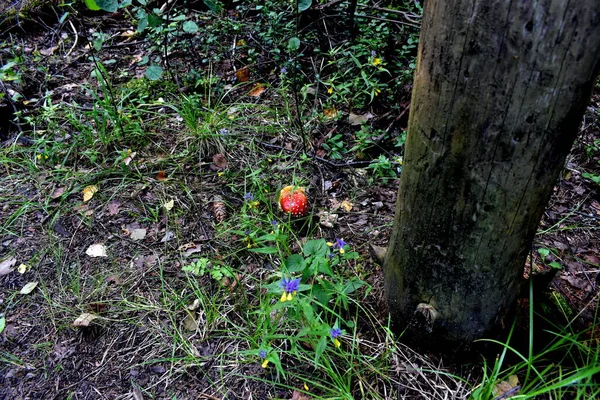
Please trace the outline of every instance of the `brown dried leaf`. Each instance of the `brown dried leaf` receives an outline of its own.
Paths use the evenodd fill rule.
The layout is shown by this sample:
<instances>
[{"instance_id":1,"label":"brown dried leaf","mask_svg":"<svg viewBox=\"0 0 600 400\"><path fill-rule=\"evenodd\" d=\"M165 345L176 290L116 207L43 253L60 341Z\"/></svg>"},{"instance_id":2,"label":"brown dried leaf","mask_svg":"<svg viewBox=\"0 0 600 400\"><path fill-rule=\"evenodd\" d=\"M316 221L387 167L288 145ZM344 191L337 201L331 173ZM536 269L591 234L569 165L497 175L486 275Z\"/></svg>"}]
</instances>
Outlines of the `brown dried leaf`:
<instances>
[{"instance_id":1,"label":"brown dried leaf","mask_svg":"<svg viewBox=\"0 0 600 400\"><path fill-rule=\"evenodd\" d=\"M73 326L78 327L88 327L92 320L96 319L99 316L91 313L83 313L73 322Z\"/></svg>"},{"instance_id":2,"label":"brown dried leaf","mask_svg":"<svg viewBox=\"0 0 600 400\"><path fill-rule=\"evenodd\" d=\"M249 96L254 97L258 97L263 93L266 91L266 87L262 84L260 83L256 83L258 84L255 84L251 91L248 94Z\"/></svg>"},{"instance_id":3,"label":"brown dried leaf","mask_svg":"<svg viewBox=\"0 0 600 400\"><path fill-rule=\"evenodd\" d=\"M250 74L248 68L244 67L245 68L239 69L236 72L236 77L239 82L247 82L249 79Z\"/></svg>"},{"instance_id":4,"label":"brown dried leaf","mask_svg":"<svg viewBox=\"0 0 600 400\"><path fill-rule=\"evenodd\" d=\"M219 153L213 156L213 163L216 168L220 170L227 169L228 165L228 160L223 154Z\"/></svg>"},{"instance_id":5,"label":"brown dried leaf","mask_svg":"<svg viewBox=\"0 0 600 400\"><path fill-rule=\"evenodd\" d=\"M367 113L360 115L359 115L352 113L349 114L348 121L351 125L360 125L364 123L373 118L374 118L374 115L368 112Z\"/></svg>"},{"instance_id":6,"label":"brown dried leaf","mask_svg":"<svg viewBox=\"0 0 600 400\"><path fill-rule=\"evenodd\" d=\"M107 206L108 211L108 215L111 216L118 214L120 211L121 203L117 200L112 200Z\"/></svg>"},{"instance_id":7,"label":"brown dried leaf","mask_svg":"<svg viewBox=\"0 0 600 400\"><path fill-rule=\"evenodd\" d=\"M2 276L8 274L14 270L14 268L13 268L17 261L15 257L10 257L0 262L0 276Z\"/></svg>"},{"instance_id":8,"label":"brown dried leaf","mask_svg":"<svg viewBox=\"0 0 600 400\"><path fill-rule=\"evenodd\" d=\"M500 383L496 384L493 390L493 394L498 398L504 399L508 399L518 394L520 388L518 378L515 374L508 377L508 381L501 381Z\"/></svg>"},{"instance_id":9,"label":"brown dried leaf","mask_svg":"<svg viewBox=\"0 0 600 400\"><path fill-rule=\"evenodd\" d=\"M338 113L338 111L336 108L332 107L333 108L326 108L323 113L326 119L332 119L336 117Z\"/></svg>"},{"instance_id":10,"label":"brown dried leaf","mask_svg":"<svg viewBox=\"0 0 600 400\"><path fill-rule=\"evenodd\" d=\"M300 392L296 390L294 390L290 399L291 400L311 400L311 398Z\"/></svg>"},{"instance_id":11,"label":"brown dried leaf","mask_svg":"<svg viewBox=\"0 0 600 400\"><path fill-rule=\"evenodd\" d=\"M165 173L166 172L162 170L158 172L156 176L156 179L160 181L166 181L167 179Z\"/></svg>"},{"instance_id":12,"label":"brown dried leaf","mask_svg":"<svg viewBox=\"0 0 600 400\"><path fill-rule=\"evenodd\" d=\"M56 199L60 197L64 194L65 190L65 187L59 187L58 189L57 187L51 195L51 199Z\"/></svg>"}]
</instances>

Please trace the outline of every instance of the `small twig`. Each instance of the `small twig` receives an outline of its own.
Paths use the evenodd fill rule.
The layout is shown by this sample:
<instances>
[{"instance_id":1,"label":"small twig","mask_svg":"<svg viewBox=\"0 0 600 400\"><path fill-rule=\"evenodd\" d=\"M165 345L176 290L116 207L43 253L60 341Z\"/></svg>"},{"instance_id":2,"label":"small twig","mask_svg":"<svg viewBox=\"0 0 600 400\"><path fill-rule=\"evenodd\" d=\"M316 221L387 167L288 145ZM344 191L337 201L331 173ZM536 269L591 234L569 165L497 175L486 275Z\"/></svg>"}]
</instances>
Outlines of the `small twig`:
<instances>
[{"instance_id":1,"label":"small twig","mask_svg":"<svg viewBox=\"0 0 600 400\"><path fill-rule=\"evenodd\" d=\"M69 23L75 35L74 43L73 44L69 51L67 52L65 56L68 57L73 51L77 45L78 43L78 33L73 24L71 20L69 20Z\"/></svg>"},{"instance_id":2,"label":"small twig","mask_svg":"<svg viewBox=\"0 0 600 400\"><path fill-rule=\"evenodd\" d=\"M420 28L420 25L414 24L412 23L395 20L372 16L355 14L355 18L363 18L377 20L388 22L401 25L404 25L416 28Z\"/></svg>"}]
</instances>

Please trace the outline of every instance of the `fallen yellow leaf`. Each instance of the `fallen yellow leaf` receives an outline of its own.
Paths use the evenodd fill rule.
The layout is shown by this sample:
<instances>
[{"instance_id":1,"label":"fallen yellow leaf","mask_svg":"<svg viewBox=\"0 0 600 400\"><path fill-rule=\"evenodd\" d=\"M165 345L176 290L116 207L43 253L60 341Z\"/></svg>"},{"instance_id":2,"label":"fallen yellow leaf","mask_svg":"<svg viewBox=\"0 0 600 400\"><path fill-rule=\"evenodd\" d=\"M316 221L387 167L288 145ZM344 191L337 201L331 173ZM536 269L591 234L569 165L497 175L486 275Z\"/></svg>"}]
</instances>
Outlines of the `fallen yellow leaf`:
<instances>
[{"instance_id":1,"label":"fallen yellow leaf","mask_svg":"<svg viewBox=\"0 0 600 400\"><path fill-rule=\"evenodd\" d=\"M347 200L344 200L340 205L343 207L346 212L349 212L353 207L353 203Z\"/></svg>"},{"instance_id":2,"label":"fallen yellow leaf","mask_svg":"<svg viewBox=\"0 0 600 400\"><path fill-rule=\"evenodd\" d=\"M166 210L169 211L174 207L174 199L171 199L171 200L167 202L163 205Z\"/></svg>"},{"instance_id":3,"label":"fallen yellow leaf","mask_svg":"<svg viewBox=\"0 0 600 400\"><path fill-rule=\"evenodd\" d=\"M98 187L94 185L92 185L85 187L83 190L83 201L86 202L90 200L98 190Z\"/></svg>"},{"instance_id":4,"label":"fallen yellow leaf","mask_svg":"<svg viewBox=\"0 0 600 400\"><path fill-rule=\"evenodd\" d=\"M20 274L24 274L30 267L27 265L23 263L21 263L18 267L18 271Z\"/></svg>"}]
</instances>

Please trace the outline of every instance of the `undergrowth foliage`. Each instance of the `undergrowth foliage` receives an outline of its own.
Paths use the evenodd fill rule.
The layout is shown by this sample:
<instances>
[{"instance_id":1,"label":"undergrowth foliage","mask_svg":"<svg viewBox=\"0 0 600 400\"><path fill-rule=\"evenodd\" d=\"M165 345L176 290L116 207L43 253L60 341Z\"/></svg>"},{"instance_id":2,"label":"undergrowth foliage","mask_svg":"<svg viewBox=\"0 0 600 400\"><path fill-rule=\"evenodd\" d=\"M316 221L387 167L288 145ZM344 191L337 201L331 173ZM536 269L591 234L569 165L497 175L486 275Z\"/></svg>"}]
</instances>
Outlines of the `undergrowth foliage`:
<instances>
[{"instance_id":1,"label":"undergrowth foliage","mask_svg":"<svg viewBox=\"0 0 600 400\"><path fill-rule=\"evenodd\" d=\"M128 360L126 368L167 365L164 381L196 379L213 396L233 396L243 382L252 381L257 398L368 398L464 398L487 399L504 395L593 398L600 394L594 375L599 373L598 342L592 331L572 332L557 326L554 341L538 353L523 354L508 341L491 343L500 355L492 361L451 371L399 343L390 330L378 296L382 290L375 265L369 264L366 245L349 239L345 234L369 239L375 231L389 229L390 221L366 229L363 236L338 222L339 215L354 215L354 192L376 184L393 183L401 171L411 78L414 70L421 10L420 1L394 2L387 7L375 2L269 1L259 3L206 1L195 3L116 0L85 0L85 6L96 13L86 20L80 3L63 1L55 28L61 40L55 49L27 50L12 36L4 39L0 80L15 86L0 98L20 107L15 114L19 129L17 136L31 138L28 147L14 142L1 149L0 158L7 185L1 188L1 233L11 240L39 232L41 250L27 257L0 303L0 333L20 307L43 308L51 340L77 332L94 337L95 329L122 332L124 349L145 346ZM55 52L66 59L75 53L88 63L80 83L68 89L57 84L57 70L38 64ZM288 184L307 187L313 203L309 217L295 218L276 209L278 191ZM21 369L39 363L2 350L0 360ZM19 295L21 279L36 279L38 291ZM162 381L137 389L149 396L157 395ZM115 35L108 20L119 17L127 28ZM39 79L39 95L25 85L33 71ZM185 393L169 387L159 395L185 399ZM47 360L53 343L34 349ZM0 265L9 265L14 254L0 254ZM114 51L134 40L130 53ZM25 225L33 217L42 232ZM370 217L379 222L379 204ZM569 365L552 362L559 354ZM598 154L596 141L589 150Z\"/></svg>"}]
</instances>

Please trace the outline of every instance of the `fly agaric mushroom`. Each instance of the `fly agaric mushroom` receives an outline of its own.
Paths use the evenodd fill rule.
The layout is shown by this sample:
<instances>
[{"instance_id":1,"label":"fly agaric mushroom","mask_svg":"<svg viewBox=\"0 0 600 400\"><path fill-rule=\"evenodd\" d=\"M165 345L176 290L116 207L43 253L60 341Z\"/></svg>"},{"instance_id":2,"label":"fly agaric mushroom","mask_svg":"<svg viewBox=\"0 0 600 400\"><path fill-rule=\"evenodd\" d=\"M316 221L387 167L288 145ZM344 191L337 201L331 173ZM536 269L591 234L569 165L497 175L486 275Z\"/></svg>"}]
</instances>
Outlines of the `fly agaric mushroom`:
<instances>
[{"instance_id":1,"label":"fly agaric mushroom","mask_svg":"<svg viewBox=\"0 0 600 400\"><path fill-rule=\"evenodd\" d=\"M305 194L305 189L301 187L287 186L281 190L279 197L279 203L280 209L286 213L290 214L294 217L301 217L307 214L308 210L308 200Z\"/></svg>"}]
</instances>

